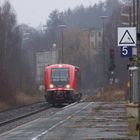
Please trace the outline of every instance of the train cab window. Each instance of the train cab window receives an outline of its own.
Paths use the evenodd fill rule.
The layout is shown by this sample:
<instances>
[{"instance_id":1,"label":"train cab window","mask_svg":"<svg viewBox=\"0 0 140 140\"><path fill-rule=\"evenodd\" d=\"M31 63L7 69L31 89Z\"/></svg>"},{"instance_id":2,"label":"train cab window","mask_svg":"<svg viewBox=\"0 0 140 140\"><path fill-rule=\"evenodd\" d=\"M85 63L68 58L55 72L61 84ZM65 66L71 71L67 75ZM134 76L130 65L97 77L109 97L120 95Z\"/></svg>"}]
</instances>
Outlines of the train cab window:
<instances>
[{"instance_id":1,"label":"train cab window","mask_svg":"<svg viewBox=\"0 0 140 140\"><path fill-rule=\"evenodd\" d=\"M69 82L69 69L67 68L53 68L51 72L51 80L53 84L61 87L62 86L63 86Z\"/></svg>"}]
</instances>

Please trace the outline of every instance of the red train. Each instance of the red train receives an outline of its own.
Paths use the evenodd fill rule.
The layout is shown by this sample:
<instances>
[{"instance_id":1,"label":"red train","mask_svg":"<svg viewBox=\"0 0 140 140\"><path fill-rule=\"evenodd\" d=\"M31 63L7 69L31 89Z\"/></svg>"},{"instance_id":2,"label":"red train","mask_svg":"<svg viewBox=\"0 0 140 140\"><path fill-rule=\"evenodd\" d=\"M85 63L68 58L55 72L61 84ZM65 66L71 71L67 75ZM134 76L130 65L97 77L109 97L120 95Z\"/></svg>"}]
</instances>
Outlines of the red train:
<instances>
[{"instance_id":1,"label":"red train","mask_svg":"<svg viewBox=\"0 0 140 140\"><path fill-rule=\"evenodd\" d=\"M80 73L80 68L72 65L66 64L55 64L53 65L47 66L45 70L45 98L48 103L53 104L53 106L58 103L71 103L75 101L80 100L80 99L82 95L80 92L81 78Z\"/></svg>"}]
</instances>

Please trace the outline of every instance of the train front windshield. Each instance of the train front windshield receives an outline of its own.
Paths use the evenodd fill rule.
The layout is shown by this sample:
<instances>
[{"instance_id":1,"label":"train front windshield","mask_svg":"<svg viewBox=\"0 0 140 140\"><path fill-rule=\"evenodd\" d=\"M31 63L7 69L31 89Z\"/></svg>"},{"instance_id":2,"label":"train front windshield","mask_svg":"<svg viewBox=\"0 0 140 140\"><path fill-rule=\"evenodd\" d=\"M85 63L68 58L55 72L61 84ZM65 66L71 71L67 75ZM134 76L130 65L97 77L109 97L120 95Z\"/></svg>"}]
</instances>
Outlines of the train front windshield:
<instances>
[{"instance_id":1,"label":"train front windshield","mask_svg":"<svg viewBox=\"0 0 140 140\"><path fill-rule=\"evenodd\" d=\"M52 84L58 87L62 87L68 84L69 82L69 69L67 68L53 68L51 72L51 80Z\"/></svg>"}]
</instances>

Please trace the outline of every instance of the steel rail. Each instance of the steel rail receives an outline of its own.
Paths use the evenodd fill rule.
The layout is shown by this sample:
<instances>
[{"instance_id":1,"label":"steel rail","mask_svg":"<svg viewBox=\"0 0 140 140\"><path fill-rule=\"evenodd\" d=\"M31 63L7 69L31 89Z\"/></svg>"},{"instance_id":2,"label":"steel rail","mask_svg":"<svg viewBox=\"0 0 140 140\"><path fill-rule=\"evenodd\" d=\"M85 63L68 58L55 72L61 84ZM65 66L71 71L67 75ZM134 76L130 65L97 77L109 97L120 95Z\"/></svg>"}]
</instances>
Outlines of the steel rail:
<instances>
[{"instance_id":1,"label":"steel rail","mask_svg":"<svg viewBox=\"0 0 140 140\"><path fill-rule=\"evenodd\" d=\"M35 104L42 103L44 101L38 101L36 102L23 105L21 105L10 108L0 111L0 114L3 113L10 111L24 108L28 106L31 106Z\"/></svg>"},{"instance_id":2,"label":"steel rail","mask_svg":"<svg viewBox=\"0 0 140 140\"><path fill-rule=\"evenodd\" d=\"M24 118L26 118L35 114L39 113L43 111L45 111L45 110L50 108L50 106L48 106L42 109L38 110L25 114L18 117L16 117L12 119L10 119L6 121L0 122L0 127L3 126L4 126L11 123L15 122Z\"/></svg>"}]
</instances>

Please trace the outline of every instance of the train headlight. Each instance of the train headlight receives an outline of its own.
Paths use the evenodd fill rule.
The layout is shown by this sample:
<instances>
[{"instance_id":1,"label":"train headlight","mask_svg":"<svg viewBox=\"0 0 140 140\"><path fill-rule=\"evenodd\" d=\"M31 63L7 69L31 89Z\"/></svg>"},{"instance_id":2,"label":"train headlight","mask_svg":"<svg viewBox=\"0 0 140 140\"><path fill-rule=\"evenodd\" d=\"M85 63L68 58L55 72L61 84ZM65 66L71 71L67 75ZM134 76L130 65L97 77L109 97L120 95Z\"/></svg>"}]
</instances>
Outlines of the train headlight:
<instances>
[{"instance_id":1,"label":"train headlight","mask_svg":"<svg viewBox=\"0 0 140 140\"><path fill-rule=\"evenodd\" d=\"M54 88L54 85L52 84L50 84L50 88Z\"/></svg>"},{"instance_id":2,"label":"train headlight","mask_svg":"<svg viewBox=\"0 0 140 140\"><path fill-rule=\"evenodd\" d=\"M70 88L70 85L66 85L66 88Z\"/></svg>"}]
</instances>

